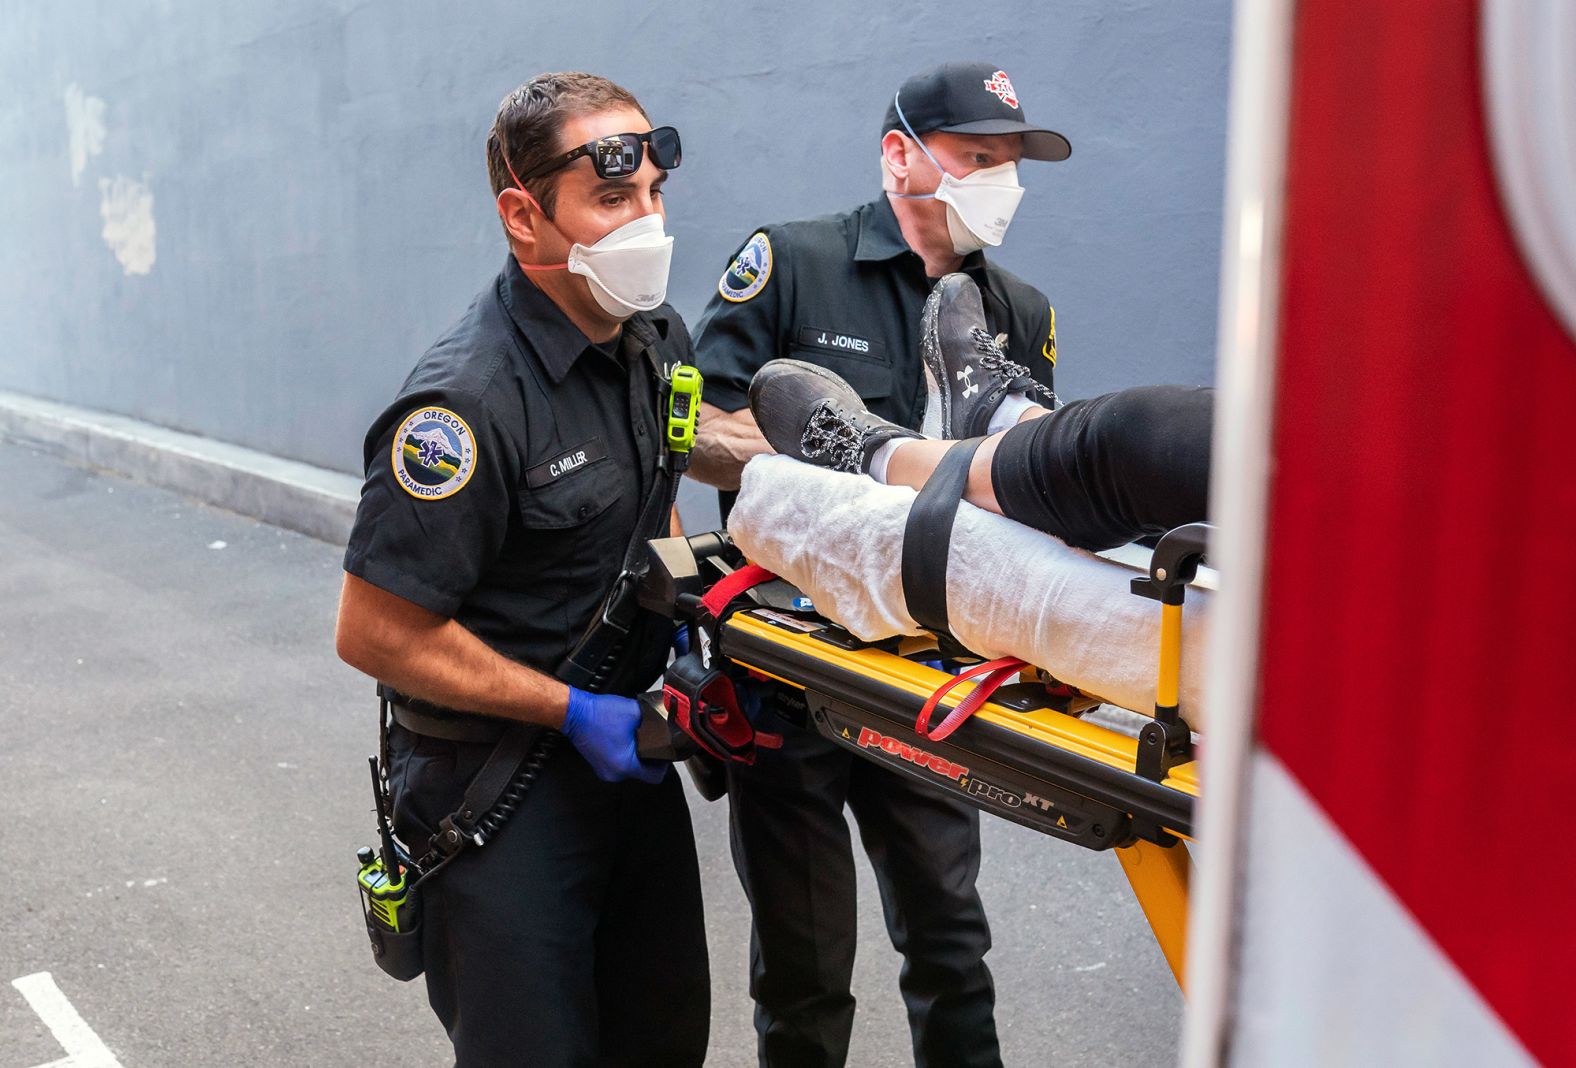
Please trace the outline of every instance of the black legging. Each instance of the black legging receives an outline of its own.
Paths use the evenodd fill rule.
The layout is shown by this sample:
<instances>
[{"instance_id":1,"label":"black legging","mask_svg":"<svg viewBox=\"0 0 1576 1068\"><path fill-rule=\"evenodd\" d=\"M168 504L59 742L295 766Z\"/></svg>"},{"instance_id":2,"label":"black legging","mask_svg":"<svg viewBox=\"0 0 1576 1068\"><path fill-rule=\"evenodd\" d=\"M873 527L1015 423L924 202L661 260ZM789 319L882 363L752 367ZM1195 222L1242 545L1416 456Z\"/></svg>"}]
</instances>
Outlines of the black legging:
<instances>
[{"instance_id":1,"label":"black legging","mask_svg":"<svg viewBox=\"0 0 1576 1068\"><path fill-rule=\"evenodd\" d=\"M1019 424L1005 433L992 461L993 490L1005 516L1057 536L1076 547L1092 550L1106 549L1206 518L1214 390L1207 387L1147 386L1071 402L1049 415Z\"/></svg>"}]
</instances>

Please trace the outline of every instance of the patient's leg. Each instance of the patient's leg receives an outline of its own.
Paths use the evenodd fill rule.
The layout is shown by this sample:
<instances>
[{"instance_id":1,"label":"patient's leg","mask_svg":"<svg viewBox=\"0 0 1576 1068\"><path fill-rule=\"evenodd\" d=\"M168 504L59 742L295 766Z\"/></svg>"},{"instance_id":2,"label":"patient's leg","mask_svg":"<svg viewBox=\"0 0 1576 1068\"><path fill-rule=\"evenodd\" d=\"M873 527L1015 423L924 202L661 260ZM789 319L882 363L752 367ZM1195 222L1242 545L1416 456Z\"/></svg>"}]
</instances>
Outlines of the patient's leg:
<instances>
[{"instance_id":1,"label":"patient's leg","mask_svg":"<svg viewBox=\"0 0 1576 1068\"><path fill-rule=\"evenodd\" d=\"M1213 391L1207 388L1158 386L1131 389L1065 405L1051 414L1028 411L1010 429L988 437L973 462L965 492L971 502L1087 549L1107 548L1206 518ZM757 371L750 388L751 409L766 438L779 452L816 465L854 473L875 473L884 481L920 487L952 443L932 441L869 413L857 393L831 371L799 361L774 359Z\"/></svg>"},{"instance_id":2,"label":"patient's leg","mask_svg":"<svg viewBox=\"0 0 1576 1068\"><path fill-rule=\"evenodd\" d=\"M884 473L872 470L872 475L885 484L907 486L918 490L923 486L948 450L955 446L957 442L928 439L901 439L891 443ZM975 505L997 514L1004 514L995 494L991 471L997 448L1005 434L995 434L983 441L972 459L964 499Z\"/></svg>"},{"instance_id":3,"label":"patient's leg","mask_svg":"<svg viewBox=\"0 0 1576 1068\"><path fill-rule=\"evenodd\" d=\"M1201 387L1149 386L1069 403L1053 413L1037 408L1024 412L1015 426L985 439L972 460L964 498L970 503L1058 536L1077 548L1104 549L1206 518L1214 390ZM954 442L895 439L885 445L885 483L921 488Z\"/></svg>"},{"instance_id":4,"label":"patient's leg","mask_svg":"<svg viewBox=\"0 0 1576 1068\"><path fill-rule=\"evenodd\" d=\"M1152 710L1156 700L1155 659L1162 617L1153 602L1130 593L1133 571L981 508L965 506L958 511L948 547L946 579L950 632L966 647L986 658L1014 655L1049 670L1062 681L1134 711ZM778 455L752 459L728 526L739 548L753 561L795 584L819 611L866 641L921 631L909 610L900 567L915 491L881 485L868 478L837 474ZM1198 699L1210 606L1208 590L1189 590L1184 614L1182 714L1194 729L1204 730Z\"/></svg>"}]
</instances>

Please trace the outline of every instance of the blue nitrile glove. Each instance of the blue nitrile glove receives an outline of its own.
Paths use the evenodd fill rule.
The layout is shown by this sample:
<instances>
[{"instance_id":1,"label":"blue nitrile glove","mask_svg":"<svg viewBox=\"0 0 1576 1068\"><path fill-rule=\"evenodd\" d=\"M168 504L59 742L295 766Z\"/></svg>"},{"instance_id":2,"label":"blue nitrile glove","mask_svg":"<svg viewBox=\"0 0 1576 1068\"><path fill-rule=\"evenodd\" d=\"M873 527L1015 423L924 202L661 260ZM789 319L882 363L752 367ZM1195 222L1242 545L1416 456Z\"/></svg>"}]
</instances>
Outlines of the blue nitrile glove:
<instances>
[{"instance_id":1,"label":"blue nitrile glove","mask_svg":"<svg viewBox=\"0 0 1576 1068\"><path fill-rule=\"evenodd\" d=\"M758 727L762 717L768 692L765 684L758 683L750 679L741 677L733 681L735 694L740 710L752 726Z\"/></svg>"},{"instance_id":2,"label":"blue nitrile glove","mask_svg":"<svg viewBox=\"0 0 1576 1068\"><path fill-rule=\"evenodd\" d=\"M652 784L660 782L668 768L667 764L640 760L637 755L636 733L641 720L641 710L637 701L621 696L592 694L570 686L566 716L560 731L575 747L591 766L598 778L606 782L633 779Z\"/></svg>"},{"instance_id":3,"label":"blue nitrile glove","mask_svg":"<svg viewBox=\"0 0 1576 1068\"><path fill-rule=\"evenodd\" d=\"M690 632L688 623L681 623L676 626L673 633L672 648L678 657L686 656L690 650Z\"/></svg>"}]
</instances>

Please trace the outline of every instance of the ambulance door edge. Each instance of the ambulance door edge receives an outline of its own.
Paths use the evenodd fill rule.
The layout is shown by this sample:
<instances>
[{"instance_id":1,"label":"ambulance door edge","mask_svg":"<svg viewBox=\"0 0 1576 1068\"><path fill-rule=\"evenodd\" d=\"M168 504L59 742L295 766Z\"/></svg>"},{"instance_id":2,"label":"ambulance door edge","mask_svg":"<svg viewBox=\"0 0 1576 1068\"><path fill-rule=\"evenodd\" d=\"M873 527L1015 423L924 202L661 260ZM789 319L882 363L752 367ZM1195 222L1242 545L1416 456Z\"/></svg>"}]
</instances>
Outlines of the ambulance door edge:
<instances>
[{"instance_id":1,"label":"ambulance door edge","mask_svg":"<svg viewBox=\"0 0 1576 1068\"><path fill-rule=\"evenodd\" d=\"M1223 1063L1233 1000L1232 983L1239 843L1246 811L1246 775L1255 735L1263 573L1279 295L1294 0L1238 0L1234 14L1217 352L1217 417L1214 431L1210 513L1217 530L1210 561L1221 573L1221 591L1214 605L1204 698L1209 710L1199 807L1198 868L1191 905L1182 1059L1185 1068L1206 1068Z\"/></svg>"}]
</instances>

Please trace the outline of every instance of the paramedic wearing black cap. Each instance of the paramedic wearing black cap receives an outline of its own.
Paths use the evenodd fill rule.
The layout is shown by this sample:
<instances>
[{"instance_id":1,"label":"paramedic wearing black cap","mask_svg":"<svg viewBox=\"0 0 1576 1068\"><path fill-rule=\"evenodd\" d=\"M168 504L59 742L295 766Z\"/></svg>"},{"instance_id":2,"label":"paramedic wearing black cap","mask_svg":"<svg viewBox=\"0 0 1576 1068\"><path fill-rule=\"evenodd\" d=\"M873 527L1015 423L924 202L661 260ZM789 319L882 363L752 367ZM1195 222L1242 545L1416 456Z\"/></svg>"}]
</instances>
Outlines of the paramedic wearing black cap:
<instances>
[{"instance_id":1,"label":"paramedic wearing black cap","mask_svg":"<svg viewBox=\"0 0 1576 1068\"><path fill-rule=\"evenodd\" d=\"M992 64L954 63L914 76L889 100L881 138L884 195L847 213L763 227L747 239L725 271L698 327L697 360L707 382L692 475L725 491L737 490L743 463L770 450L747 409L747 389L754 372L774 357L787 356L824 366L844 378L876 414L906 427L920 429L925 414L926 382L920 346L922 308L935 279L960 270L979 283L988 330L1004 337L1005 352L1049 391L1055 359L1054 315L1044 294L986 260L983 250L1000 243L1023 191L1015 175L1019 159L1062 160L1071 152L1063 136L1028 123L1010 77ZM992 980L984 961L991 937L975 883L980 860L978 811L952 797L856 758L807 730L788 729L783 750L761 752L753 766L728 766L734 860L753 910L751 974L761 1064L782 1068L845 1063L854 1012L850 983L856 942L853 857L843 806L852 811L876 873L891 941L906 959L900 977L918 1066L998 1065Z\"/></svg>"},{"instance_id":2,"label":"paramedic wearing black cap","mask_svg":"<svg viewBox=\"0 0 1576 1068\"><path fill-rule=\"evenodd\" d=\"M483 847L466 849L421 886L423 946L429 1002L450 1035L459 1065L701 1065L708 1042L709 981L698 868L687 807L675 772L636 757L637 695L661 673L672 636L672 621L638 613L604 681L565 685L564 657L589 625L645 515L665 535L671 500L656 410L666 366L692 358L686 326L664 301L671 241L665 233L661 187L680 156L676 131L652 127L633 95L599 76L542 74L503 99L487 143L488 168L510 252L502 271L416 366L365 438L366 480L346 555L337 640L341 657L394 691L388 772L397 832L417 858L445 815L453 814L508 723L562 734L526 798Z\"/></svg>"}]
</instances>

